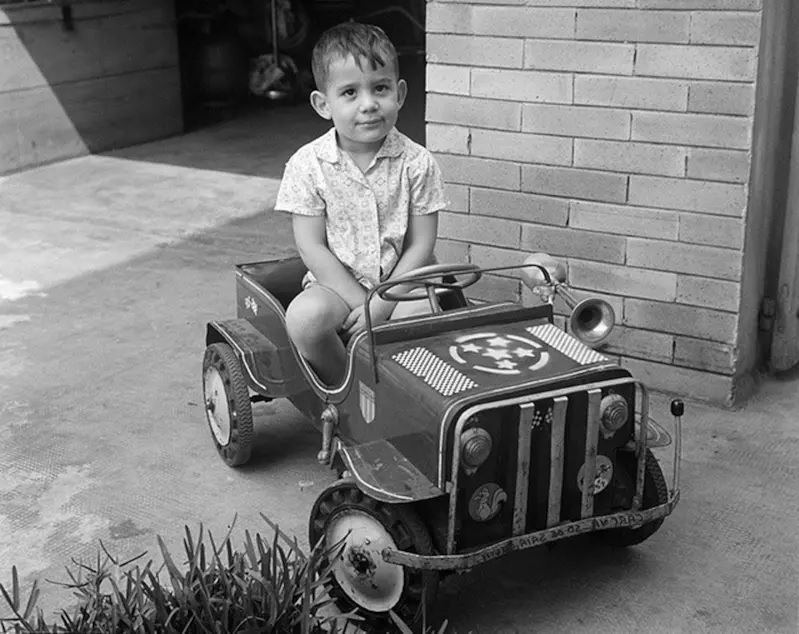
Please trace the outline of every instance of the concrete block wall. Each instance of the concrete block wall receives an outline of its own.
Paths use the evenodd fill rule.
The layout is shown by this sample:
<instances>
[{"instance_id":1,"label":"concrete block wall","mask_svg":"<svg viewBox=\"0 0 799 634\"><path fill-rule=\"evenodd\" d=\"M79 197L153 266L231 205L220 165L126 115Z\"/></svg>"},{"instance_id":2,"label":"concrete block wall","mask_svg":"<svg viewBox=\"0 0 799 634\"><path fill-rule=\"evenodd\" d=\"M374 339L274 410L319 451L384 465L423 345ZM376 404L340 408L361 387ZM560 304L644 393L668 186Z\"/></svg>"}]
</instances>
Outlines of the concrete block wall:
<instances>
[{"instance_id":1,"label":"concrete block wall","mask_svg":"<svg viewBox=\"0 0 799 634\"><path fill-rule=\"evenodd\" d=\"M182 132L183 126L174 7L163 0L85 0L70 6L72 22L65 21L60 3L41 2L16 4L0 7L0 174L96 152L142 143Z\"/></svg>"},{"instance_id":2,"label":"concrete block wall","mask_svg":"<svg viewBox=\"0 0 799 634\"><path fill-rule=\"evenodd\" d=\"M572 286L607 299L615 307L619 325L606 349L652 387L727 404L733 400L744 243L762 0L432 0L427 4L427 145L437 156L450 188L451 208L441 216L439 259L501 265L520 262L526 253L542 250L567 260ZM513 277L496 278L485 293L489 297L514 296L533 301Z\"/></svg>"}]
</instances>

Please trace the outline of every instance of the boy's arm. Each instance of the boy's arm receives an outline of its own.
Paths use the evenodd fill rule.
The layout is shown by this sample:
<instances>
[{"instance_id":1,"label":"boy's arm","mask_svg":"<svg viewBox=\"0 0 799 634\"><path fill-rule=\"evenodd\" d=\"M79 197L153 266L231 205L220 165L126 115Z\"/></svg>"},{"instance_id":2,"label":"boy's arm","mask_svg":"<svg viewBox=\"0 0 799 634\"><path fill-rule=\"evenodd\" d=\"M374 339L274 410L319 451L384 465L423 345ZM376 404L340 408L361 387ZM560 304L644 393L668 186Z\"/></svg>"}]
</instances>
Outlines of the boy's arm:
<instances>
[{"instance_id":1,"label":"boy's arm","mask_svg":"<svg viewBox=\"0 0 799 634\"><path fill-rule=\"evenodd\" d=\"M419 215L409 215L408 228L403 244L403 252L388 279L393 279L407 272L431 263L437 236L438 220L438 212Z\"/></svg>"},{"instance_id":2,"label":"boy's arm","mask_svg":"<svg viewBox=\"0 0 799 634\"><path fill-rule=\"evenodd\" d=\"M403 250L398 261L387 279L393 279L415 269L432 263L438 227L438 211L447 207L443 180L439 167L431 154L425 151L416 158L410 170L411 190L410 213L408 217L408 226L403 243ZM378 315L390 315L396 303L381 300L376 303L375 309ZM408 292L408 285L399 285L395 288L400 292Z\"/></svg>"},{"instance_id":3,"label":"boy's arm","mask_svg":"<svg viewBox=\"0 0 799 634\"><path fill-rule=\"evenodd\" d=\"M432 263L438 227L438 211L446 208L447 203L441 171L433 156L428 151L423 151L414 158L410 167L410 211L408 219L408 227L403 244L403 251L388 279L395 278L412 270Z\"/></svg>"},{"instance_id":4,"label":"boy's arm","mask_svg":"<svg viewBox=\"0 0 799 634\"><path fill-rule=\"evenodd\" d=\"M409 271L432 263L438 228L438 211L446 209L448 203L442 173L432 154L424 149L414 157L409 166L410 194L410 205L407 230L402 253L397 264L391 272L389 279L394 278Z\"/></svg>"},{"instance_id":5,"label":"boy's arm","mask_svg":"<svg viewBox=\"0 0 799 634\"><path fill-rule=\"evenodd\" d=\"M363 304L366 293L354 278L349 271L330 250L327 243L325 217L294 214L292 218L293 231L296 245L303 262L320 284L328 287L340 295L348 304L351 309Z\"/></svg>"},{"instance_id":6,"label":"boy's arm","mask_svg":"<svg viewBox=\"0 0 799 634\"><path fill-rule=\"evenodd\" d=\"M403 244L403 252L388 278L393 279L413 270L429 264L433 261L433 254L437 236L438 218L438 212L421 215L409 215L408 228ZM375 298L379 300L379 305L375 307L379 315L389 316L397 303ZM406 285L398 285L394 289L399 292L407 292L410 288Z\"/></svg>"},{"instance_id":7,"label":"boy's arm","mask_svg":"<svg viewBox=\"0 0 799 634\"><path fill-rule=\"evenodd\" d=\"M392 279L412 270L431 263L437 234L438 216L436 212L427 214L409 216L408 228L403 244L403 253L387 279ZM388 319L396 305L395 301L384 300L375 294L370 301L370 313L373 324L381 323ZM363 307L356 307L344 323L342 329L345 336L349 337L362 328L364 324ZM407 292L407 285L399 285L395 288L402 292Z\"/></svg>"}]
</instances>

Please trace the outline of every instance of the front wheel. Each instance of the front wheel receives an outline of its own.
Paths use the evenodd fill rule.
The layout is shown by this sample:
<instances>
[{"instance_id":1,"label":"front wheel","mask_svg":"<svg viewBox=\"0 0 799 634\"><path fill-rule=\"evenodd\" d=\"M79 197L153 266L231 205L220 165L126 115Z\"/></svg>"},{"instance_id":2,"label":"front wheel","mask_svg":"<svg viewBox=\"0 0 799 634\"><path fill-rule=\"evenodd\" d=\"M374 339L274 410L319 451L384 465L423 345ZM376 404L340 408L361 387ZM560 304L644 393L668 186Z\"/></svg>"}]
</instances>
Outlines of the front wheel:
<instances>
[{"instance_id":1,"label":"front wheel","mask_svg":"<svg viewBox=\"0 0 799 634\"><path fill-rule=\"evenodd\" d=\"M663 473L657 460L651 451L647 448L645 467L642 509L647 509L668 503L668 488ZM662 525L664 518L660 517L637 528L617 528L600 532L600 536L608 543L615 546L624 547L636 545L641 543L653 535ZM619 469L624 471L624 486L628 486L630 495L634 492L636 472L636 462L635 455L631 453L621 453L619 457Z\"/></svg>"},{"instance_id":2,"label":"front wheel","mask_svg":"<svg viewBox=\"0 0 799 634\"><path fill-rule=\"evenodd\" d=\"M429 533L413 509L405 505L387 504L373 499L361 492L351 480L340 480L325 489L317 499L311 513L309 525L309 540L313 546L323 539L323 549L333 557L328 591L342 612L354 609L365 619L361 626L371 632L384 632L391 629L389 613L393 611L407 624L412 625L419 622L424 614L433 604L438 588L438 575L434 572L406 568L383 561L381 552L386 548L428 555L435 551Z\"/></svg>"},{"instance_id":3,"label":"front wheel","mask_svg":"<svg viewBox=\"0 0 799 634\"><path fill-rule=\"evenodd\" d=\"M239 466L245 464L250 458L253 439L253 421L252 408L247 383L239 360L230 345L223 343L214 343L207 347L203 362L203 390L206 418L214 443L221 458L230 466Z\"/></svg>"}]
</instances>

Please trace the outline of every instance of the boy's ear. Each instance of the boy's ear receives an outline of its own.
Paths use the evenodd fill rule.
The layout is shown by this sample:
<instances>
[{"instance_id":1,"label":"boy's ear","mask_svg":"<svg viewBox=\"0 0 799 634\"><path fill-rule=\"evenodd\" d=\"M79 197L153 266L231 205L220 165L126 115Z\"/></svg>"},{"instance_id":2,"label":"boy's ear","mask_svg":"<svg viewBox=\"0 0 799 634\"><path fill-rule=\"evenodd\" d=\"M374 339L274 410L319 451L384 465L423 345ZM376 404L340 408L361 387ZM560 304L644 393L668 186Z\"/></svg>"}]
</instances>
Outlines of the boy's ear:
<instances>
[{"instance_id":1,"label":"boy's ear","mask_svg":"<svg viewBox=\"0 0 799 634\"><path fill-rule=\"evenodd\" d=\"M397 85L397 96L398 106L400 109L403 105L407 95L407 82L403 79L399 79Z\"/></svg>"},{"instance_id":2,"label":"boy's ear","mask_svg":"<svg viewBox=\"0 0 799 634\"><path fill-rule=\"evenodd\" d=\"M329 121L332 117L330 112L326 96L321 92L315 89L310 96L310 103L319 116Z\"/></svg>"}]
</instances>

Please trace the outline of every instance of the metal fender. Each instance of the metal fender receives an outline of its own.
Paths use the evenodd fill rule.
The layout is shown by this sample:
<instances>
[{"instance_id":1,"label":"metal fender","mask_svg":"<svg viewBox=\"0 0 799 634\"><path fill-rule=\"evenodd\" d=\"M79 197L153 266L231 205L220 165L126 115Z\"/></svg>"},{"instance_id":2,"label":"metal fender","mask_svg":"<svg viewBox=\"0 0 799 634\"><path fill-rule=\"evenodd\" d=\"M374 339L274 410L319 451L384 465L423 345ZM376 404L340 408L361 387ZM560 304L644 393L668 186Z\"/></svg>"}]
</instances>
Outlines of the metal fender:
<instances>
[{"instance_id":1,"label":"metal fender","mask_svg":"<svg viewBox=\"0 0 799 634\"><path fill-rule=\"evenodd\" d=\"M365 493L378 500L390 503L412 502L441 496L445 493L436 486L387 440L378 440L356 445L345 445L337 439L335 449L352 475L358 487Z\"/></svg>"},{"instance_id":2,"label":"metal fender","mask_svg":"<svg viewBox=\"0 0 799 634\"><path fill-rule=\"evenodd\" d=\"M307 391L307 386L291 349L287 346L278 346L260 331L247 319L239 319L209 322L207 326L206 345L222 342L228 343L232 347L242 364L250 386L254 391L272 398L289 397Z\"/></svg>"}]
</instances>

